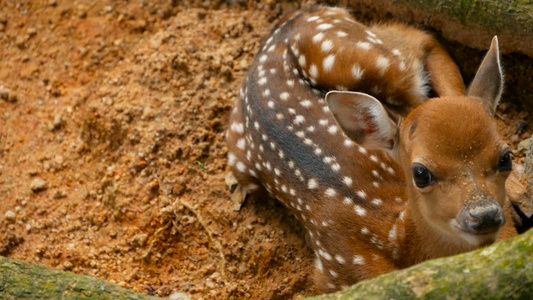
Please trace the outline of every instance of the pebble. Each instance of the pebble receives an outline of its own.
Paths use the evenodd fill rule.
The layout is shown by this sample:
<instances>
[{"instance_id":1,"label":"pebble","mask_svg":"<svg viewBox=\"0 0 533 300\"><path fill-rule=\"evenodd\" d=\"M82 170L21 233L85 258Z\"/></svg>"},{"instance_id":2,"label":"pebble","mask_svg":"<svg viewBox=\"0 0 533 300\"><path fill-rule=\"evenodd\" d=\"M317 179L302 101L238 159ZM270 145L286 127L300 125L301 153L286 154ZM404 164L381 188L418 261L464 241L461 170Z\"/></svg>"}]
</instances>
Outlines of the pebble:
<instances>
[{"instance_id":1,"label":"pebble","mask_svg":"<svg viewBox=\"0 0 533 300\"><path fill-rule=\"evenodd\" d=\"M30 189L35 193L37 193L45 190L48 188L46 182L41 179L37 178L38 179L34 179L32 183L30 185Z\"/></svg>"},{"instance_id":2,"label":"pebble","mask_svg":"<svg viewBox=\"0 0 533 300\"><path fill-rule=\"evenodd\" d=\"M66 270L71 270L73 268L73 264L69 261L67 261L63 263L63 268Z\"/></svg>"},{"instance_id":3,"label":"pebble","mask_svg":"<svg viewBox=\"0 0 533 300\"><path fill-rule=\"evenodd\" d=\"M62 126L63 120L61 115L60 114L56 114L54 118L53 125L53 129L58 129Z\"/></svg>"},{"instance_id":4,"label":"pebble","mask_svg":"<svg viewBox=\"0 0 533 300\"><path fill-rule=\"evenodd\" d=\"M168 299L175 300L191 300L190 296L187 295L183 293L175 293L171 295L170 296Z\"/></svg>"},{"instance_id":5,"label":"pebble","mask_svg":"<svg viewBox=\"0 0 533 300\"><path fill-rule=\"evenodd\" d=\"M16 93L8 89L0 89L0 99L4 100L5 101L13 103L17 101L18 98L17 97Z\"/></svg>"},{"instance_id":6,"label":"pebble","mask_svg":"<svg viewBox=\"0 0 533 300\"><path fill-rule=\"evenodd\" d=\"M517 149L519 152L526 151L526 153L529 149L530 144L531 140L532 139L525 139L518 144Z\"/></svg>"},{"instance_id":7,"label":"pebble","mask_svg":"<svg viewBox=\"0 0 533 300\"><path fill-rule=\"evenodd\" d=\"M7 221L11 222L11 223L15 221L16 217L16 213L10 210L8 210L5 214L5 216L4 216Z\"/></svg>"}]
</instances>

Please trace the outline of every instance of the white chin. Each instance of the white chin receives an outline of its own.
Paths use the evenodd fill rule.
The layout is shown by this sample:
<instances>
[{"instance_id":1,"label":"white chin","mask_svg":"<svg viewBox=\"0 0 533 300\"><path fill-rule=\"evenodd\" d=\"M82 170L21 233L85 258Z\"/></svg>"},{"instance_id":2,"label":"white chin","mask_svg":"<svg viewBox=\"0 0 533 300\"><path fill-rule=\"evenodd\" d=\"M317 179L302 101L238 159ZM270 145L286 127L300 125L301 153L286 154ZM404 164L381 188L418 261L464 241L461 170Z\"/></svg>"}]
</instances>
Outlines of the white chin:
<instances>
[{"instance_id":1,"label":"white chin","mask_svg":"<svg viewBox=\"0 0 533 300\"><path fill-rule=\"evenodd\" d=\"M500 231L499 230L495 232L486 234L482 234L478 235L466 232L461 230L458 226L456 221L452 220L450 225L453 230L458 233L460 237L470 245L476 247L480 247L488 245L494 243L498 236Z\"/></svg>"}]
</instances>

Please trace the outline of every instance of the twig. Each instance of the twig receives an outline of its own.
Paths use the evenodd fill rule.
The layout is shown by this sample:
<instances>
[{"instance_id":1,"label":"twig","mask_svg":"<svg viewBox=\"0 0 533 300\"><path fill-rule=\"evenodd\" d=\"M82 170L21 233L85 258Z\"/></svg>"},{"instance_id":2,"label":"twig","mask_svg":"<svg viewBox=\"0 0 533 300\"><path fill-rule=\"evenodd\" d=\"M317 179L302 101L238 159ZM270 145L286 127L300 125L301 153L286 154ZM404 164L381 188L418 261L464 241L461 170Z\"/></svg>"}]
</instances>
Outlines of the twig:
<instances>
[{"instance_id":1,"label":"twig","mask_svg":"<svg viewBox=\"0 0 533 300\"><path fill-rule=\"evenodd\" d=\"M210 241L214 248L218 251L220 258L219 267L220 273L223 279L227 281L226 274L225 276L226 261L223 253L221 244L213 238L213 234L205 224L202 217L199 212L186 202L176 199L176 202L174 204L177 202L182 205L188 210L197 218L198 222L201 226L206 232Z\"/></svg>"},{"instance_id":2,"label":"twig","mask_svg":"<svg viewBox=\"0 0 533 300\"><path fill-rule=\"evenodd\" d=\"M150 244L147 250L142 256L141 258L144 259L150 255L150 254L155 243L155 242L159 240L158 238L160 233L167 229L172 223L172 221L169 221L163 226L157 229L154 234L154 237L150 243Z\"/></svg>"}]
</instances>

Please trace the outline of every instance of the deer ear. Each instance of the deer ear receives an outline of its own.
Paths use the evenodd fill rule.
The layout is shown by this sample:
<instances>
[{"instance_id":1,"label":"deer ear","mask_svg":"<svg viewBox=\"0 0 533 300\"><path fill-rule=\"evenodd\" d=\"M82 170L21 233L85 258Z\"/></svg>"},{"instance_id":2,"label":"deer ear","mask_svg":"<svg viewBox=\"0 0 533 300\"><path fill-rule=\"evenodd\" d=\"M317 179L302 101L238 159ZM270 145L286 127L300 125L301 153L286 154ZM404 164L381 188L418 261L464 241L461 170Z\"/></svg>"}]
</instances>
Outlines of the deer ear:
<instances>
[{"instance_id":1,"label":"deer ear","mask_svg":"<svg viewBox=\"0 0 533 300\"><path fill-rule=\"evenodd\" d=\"M398 143L398 125L391 119L381 103L373 97L367 94L355 92L351 92L331 91L326 94L326 101L336 121L345 134L352 140L364 147L371 149L379 149L392 151Z\"/></svg>"},{"instance_id":2,"label":"deer ear","mask_svg":"<svg viewBox=\"0 0 533 300\"><path fill-rule=\"evenodd\" d=\"M467 92L467 96L470 97L479 99L489 114L493 115L495 112L503 90L503 71L500 62L498 40L496 35L492 41L491 45L476 74Z\"/></svg>"}]
</instances>

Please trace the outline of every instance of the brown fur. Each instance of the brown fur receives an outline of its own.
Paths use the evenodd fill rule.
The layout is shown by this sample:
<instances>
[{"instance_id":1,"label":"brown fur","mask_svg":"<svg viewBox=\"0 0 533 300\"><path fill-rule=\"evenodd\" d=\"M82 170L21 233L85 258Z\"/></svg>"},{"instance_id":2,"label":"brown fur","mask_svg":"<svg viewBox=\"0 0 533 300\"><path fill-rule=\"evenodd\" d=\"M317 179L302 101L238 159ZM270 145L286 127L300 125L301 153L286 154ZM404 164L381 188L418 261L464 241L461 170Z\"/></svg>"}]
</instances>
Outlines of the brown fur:
<instances>
[{"instance_id":1,"label":"brown fur","mask_svg":"<svg viewBox=\"0 0 533 300\"><path fill-rule=\"evenodd\" d=\"M244 191L266 191L286 205L306 227L310 243L316 255L317 270L315 280L319 291L332 292L359 281L367 279L429 259L460 253L515 235L504 190L506 174L498 174L496 167L504 146L497 134L494 122L488 114L498 101L498 88L486 94L484 86L502 79L496 50L492 49L467 95L458 69L444 49L428 34L400 24L367 27L353 20L345 10L313 7L293 12L284 18L264 43L247 76L241 95L232 112L227 138L229 151L228 162ZM465 204L493 199L505 208L507 222L500 232L479 237L472 243L446 225L460 214ZM424 163L437 177L439 183L422 190L413 185L412 163ZM422 87L424 73L428 73L433 89L442 98L429 100ZM327 106L322 91L349 89L360 93L342 93L326 96ZM352 70L356 63L365 72L360 79L353 79ZM334 42L331 49L324 51L322 42L329 39ZM372 42L371 51L363 50L357 43ZM335 55L335 62L326 70L326 57ZM312 41L319 32L325 33L319 43ZM380 69L378 59L389 63L388 67ZM321 23L334 25L324 30L317 28ZM311 64L316 67L316 75L311 74ZM379 39L371 42L372 34Z\"/></svg>"}]
</instances>

